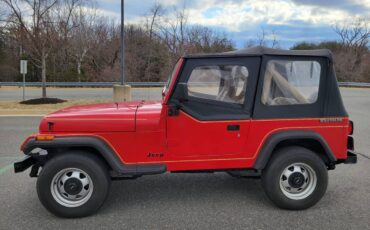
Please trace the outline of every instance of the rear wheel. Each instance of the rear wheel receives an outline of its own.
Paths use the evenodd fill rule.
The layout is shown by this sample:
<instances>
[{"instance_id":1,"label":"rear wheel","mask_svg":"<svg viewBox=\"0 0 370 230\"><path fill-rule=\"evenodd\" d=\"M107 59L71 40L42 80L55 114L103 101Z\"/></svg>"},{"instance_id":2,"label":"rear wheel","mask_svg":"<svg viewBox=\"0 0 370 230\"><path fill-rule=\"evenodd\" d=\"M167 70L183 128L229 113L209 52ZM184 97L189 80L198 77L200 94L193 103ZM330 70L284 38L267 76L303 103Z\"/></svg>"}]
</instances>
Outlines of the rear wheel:
<instances>
[{"instance_id":1,"label":"rear wheel","mask_svg":"<svg viewBox=\"0 0 370 230\"><path fill-rule=\"evenodd\" d=\"M314 205L322 198L326 191L328 182L328 176L327 169L322 159L313 152L305 148L295 146L278 150L269 162L262 174L262 185L267 195L271 201L281 208L293 210L297 210L306 209Z\"/></svg>"},{"instance_id":2,"label":"rear wheel","mask_svg":"<svg viewBox=\"0 0 370 230\"><path fill-rule=\"evenodd\" d=\"M49 160L43 168L39 176L37 183L37 190L40 201L49 211L58 216L65 217L81 217L90 215L99 209L105 200L108 194L110 185L110 179L106 165L97 157L91 154L84 152L68 152L70 153L61 154Z\"/></svg>"}]
</instances>

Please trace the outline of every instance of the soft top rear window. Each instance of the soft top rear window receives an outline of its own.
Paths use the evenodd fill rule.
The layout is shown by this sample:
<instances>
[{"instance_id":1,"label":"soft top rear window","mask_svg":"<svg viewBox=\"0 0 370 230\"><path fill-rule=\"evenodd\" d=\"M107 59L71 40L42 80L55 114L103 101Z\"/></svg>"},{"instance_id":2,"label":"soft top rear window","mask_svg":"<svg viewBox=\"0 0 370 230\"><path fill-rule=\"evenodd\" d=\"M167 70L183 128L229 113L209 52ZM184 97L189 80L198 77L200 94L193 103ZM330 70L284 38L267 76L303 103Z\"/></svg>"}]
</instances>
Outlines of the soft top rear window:
<instances>
[{"instance_id":1,"label":"soft top rear window","mask_svg":"<svg viewBox=\"0 0 370 230\"><path fill-rule=\"evenodd\" d=\"M306 104L312 104L316 102L318 98L319 88L321 73L321 65L318 61L304 60L295 61L291 60L270 60L267 64L264 79L263 90L261 100L264 105L274 106L283 105Z\"/></svg>"}]
</instances>

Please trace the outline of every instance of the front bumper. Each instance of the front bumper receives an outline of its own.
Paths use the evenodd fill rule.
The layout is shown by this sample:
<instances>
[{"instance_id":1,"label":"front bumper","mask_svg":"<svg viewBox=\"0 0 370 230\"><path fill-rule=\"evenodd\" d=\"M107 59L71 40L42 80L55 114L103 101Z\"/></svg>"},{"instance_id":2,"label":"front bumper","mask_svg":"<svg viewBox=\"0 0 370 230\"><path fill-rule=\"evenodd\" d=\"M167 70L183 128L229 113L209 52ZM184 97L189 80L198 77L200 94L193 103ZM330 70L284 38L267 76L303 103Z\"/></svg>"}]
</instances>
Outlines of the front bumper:
<instances>
[{"instance_id":1,"label":"front bumper","mask_svg":"<svg viewBox=\"0 0 370 230\"><path fill-rule=\"evenodd\" d=\"M15 173L23 172L36 163L36 159L31 156L27 155L29 156L25 156L23 159L18 161L14 163L14 169Z\"/></svg>"},{"instance_id":2,"label":"front bumper","mask_svg":"<svg viewBox=\"0 0 370 230\"><path fill-rule=\"evenodd\" d=\"M43 165L45 164L47 156L47 151L39 148L34 148L32 151L28 152L26 150L27 155L21 160L18 161L14 163L14 172L17 173L22 172L26 170L31 167L32 167L30 174L31 177L36 177L38 176L39 168Z\"/></svg>"}]
</instances>

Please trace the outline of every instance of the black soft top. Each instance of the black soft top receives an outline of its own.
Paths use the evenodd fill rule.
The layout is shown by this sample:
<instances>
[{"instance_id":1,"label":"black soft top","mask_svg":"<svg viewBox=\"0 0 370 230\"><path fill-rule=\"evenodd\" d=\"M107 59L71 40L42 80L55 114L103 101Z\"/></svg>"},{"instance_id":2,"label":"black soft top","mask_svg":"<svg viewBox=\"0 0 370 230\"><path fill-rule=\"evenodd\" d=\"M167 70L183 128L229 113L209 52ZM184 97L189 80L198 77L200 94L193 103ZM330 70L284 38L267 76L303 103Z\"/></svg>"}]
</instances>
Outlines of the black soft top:
<instances>
[{"instance_id":1,"label":"black soft top","mask_svg":"<svg viewBox=\"0 0 370 230\"><path fill-rule=\"evenodd\" d=\"M286 118L337 117L348 117L348 115L343 104L336 77L333 62L333 57L331 51L326 49L314 50L288 50L274 49L260 46L250 48L237 50L223 53L205 54L197 54L185 55L184 58L189 59L205 59L201 61L206 63L207 58L250 57L266 57L266 60L272 59L276 57L296 57L322 59L317 61L321 62L324 76L321 79L318 100L313 104L290 106L266 106L261 103L260 100L255 100L253 115L254 119ZM262 74L257 78L259 90L256 97L257 98L261 98L261 88L263 84L263 76ZM325 65L326 61L323 59L327 59L330 63L329 65ZM265 70L263 65L261 71Z\"/></svg>"},{"instance_id":2,"label":"black soft top","mask_svg":"<svg viewBox=\"0 0 370 230\"><path fill-rule=\"evenodd\" d=\"M208 58L217 57L225 57L246 56L262 56L266 55L283 56L304 56L325 57L331 60L333 59L331 51L327 49L311 50L290 50L274 49L261 46L256 46L249 48L236 50L234 51L220 53L206 54L195 54L185 55L184 58L205 58L210 57Z\"/></svg>"}]
</instances>

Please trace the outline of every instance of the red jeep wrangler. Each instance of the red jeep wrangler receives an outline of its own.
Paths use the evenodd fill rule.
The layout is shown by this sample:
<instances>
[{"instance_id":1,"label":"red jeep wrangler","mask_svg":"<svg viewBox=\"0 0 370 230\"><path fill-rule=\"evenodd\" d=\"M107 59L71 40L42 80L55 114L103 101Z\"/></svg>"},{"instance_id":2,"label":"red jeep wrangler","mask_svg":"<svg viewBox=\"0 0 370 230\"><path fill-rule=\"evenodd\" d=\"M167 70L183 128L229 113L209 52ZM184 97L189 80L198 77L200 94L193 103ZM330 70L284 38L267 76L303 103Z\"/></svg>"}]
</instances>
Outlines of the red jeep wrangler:
<instances>
[{"instance_id":1,"label":"red jeep wrangler","mask_svg":"<svg viewBox=\"0 0 370 230\"><path fill-rule=\"evenodd\" d=\"M108 195L111 179L131 179L145 175L169 172L226 172L235 177L261 176L264 190L273 203L282 208L296 210L309 208L318 202L326 192L328 181L328 171L340 163L356 163L357 157L354 153L353 126L343 105L334 70L332 56L329 50L303 51L287 51L257 47L227 53L185 56L178 61L166 87L161 101L138 101L70 107L48 115L42 119L38 133L30 136L21 146L26 158L14 164L15 172L21 172L32 166L30 177L37 177L37 193L42 204L51 212L58 216L69 217L87 216L98 210Z\"/></svg>"}]
</instances>

